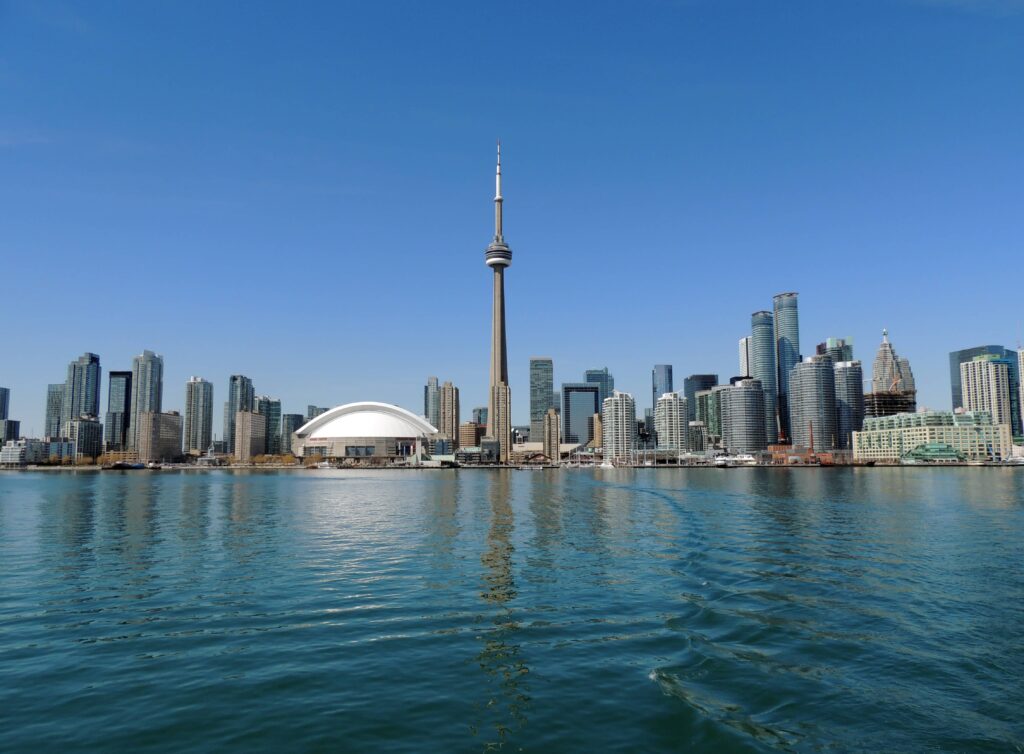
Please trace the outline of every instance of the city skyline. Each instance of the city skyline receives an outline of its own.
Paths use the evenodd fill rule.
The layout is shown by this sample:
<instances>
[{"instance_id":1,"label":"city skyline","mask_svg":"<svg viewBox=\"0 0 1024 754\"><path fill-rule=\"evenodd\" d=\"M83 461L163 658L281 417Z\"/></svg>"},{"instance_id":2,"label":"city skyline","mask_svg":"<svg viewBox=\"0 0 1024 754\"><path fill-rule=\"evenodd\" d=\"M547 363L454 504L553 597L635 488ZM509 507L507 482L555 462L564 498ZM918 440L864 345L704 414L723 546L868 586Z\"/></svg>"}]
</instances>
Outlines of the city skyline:
<instances>
[{"instance_id":1,"label":"city skyline","mask_svg":"<svg viewBox=\"0 0 1024 754\"><path fill-rule=\"evenodd\" d=\"M479 240L488 232L486 152L500 133L510 160L518 270L508 283L507 338L514 424L528 424L529 356L552 355L556 386L604 363L644 410L652 363L673 364L676 380L693 373L735 374L737 339L749 335L749 316L780 291L800 290L801 351L839 332L865 347L888 327L914 368L920 406L949 408L948 353L985 344L1019 345L1022 316L1012 296L990 298L984 319L952 306L924 305L961 296L959 268L965 256L1011 272L1024 237L1016 196L1021 157L1011 146L1024 118L1024 103L1012 95L1024 70L1015 42L1024 17L950 5L893 2L883 31L869 9L811 7L793 16L748 3L744 14L706 4L652 6L632 30L622 30L611 6L592 7L589 34L573 34L574 13L555 8L540 25L530 13L502 21L523 43L488 76L460 64L486 50L475 31L491 27L499 11L473 7L439 32L446 45L426 47L423 10L397 20L381 8L352 11L365 23L392 23L396 45L385 54L354 37L335 45L338 24L300 19L305 46L276 34L285 11L266 11L240 39L228 34L236 19L225 10L210 11L205 29L231 39L232 60L266 59L256 70L290 95L267 99L265 86L238 86L235 67L202 43L195 52L202 79L167 66L174 57L150 29L172 27L195 42L194 15L153 8L79 9L81 23L63 26L13 5L3 18L9 29L0 129L7 225L0 241L13 311L29 312L6 337L17 368L0 375L24 434L42 434L45 385L62 381L67 363L85 351L100 354L104 370L129 370L132 357L148 348L165 357L164 408L182 411L187 377L202 374L223 397L230 374L245 373L289 410L371 399L417 409L424 377L440 373L460 387L464 406L487 405L488 290L479 267ZM307 301L331 293L368 310L375 302L368 281L387 281L400 301L423 289L455 294L470 312L449 338L425 337L401 305L390 308L373 327L330 327ZM120 309L133 315L84 332L33 300L35 290L63 298L108 282L116 268ZM261 301L235 296L239 257L250 266L284 270L297 261L294 313L265 319ZM564 326L589 294L609 289L625 273L640 286L639 305L566 337ZM689 284L681 307L678 288L719 263L739 271L727 286ZM66 79L126 86L136 99L116 103L91 86L67 88ZM131 70L109 36L143 39L148 47ZM426 56L431 63L385 104L374 98L381 83L396 85ZM459 96L438 111L430 73L443 73ZM417 249L390 228L398 205L417 238ZM156 76L182 86L139 90L137 81ZM819 52L824 38L831 54L814 67L796 65ZM89 258L67 282L51 271ZM368 75L347 78L336 72L354 67ZM912 289L927 276L927 294ZM197 107L182 108L186 90ZM223 437L219 410L213 431Z\"/></svg>"}]
</instances>

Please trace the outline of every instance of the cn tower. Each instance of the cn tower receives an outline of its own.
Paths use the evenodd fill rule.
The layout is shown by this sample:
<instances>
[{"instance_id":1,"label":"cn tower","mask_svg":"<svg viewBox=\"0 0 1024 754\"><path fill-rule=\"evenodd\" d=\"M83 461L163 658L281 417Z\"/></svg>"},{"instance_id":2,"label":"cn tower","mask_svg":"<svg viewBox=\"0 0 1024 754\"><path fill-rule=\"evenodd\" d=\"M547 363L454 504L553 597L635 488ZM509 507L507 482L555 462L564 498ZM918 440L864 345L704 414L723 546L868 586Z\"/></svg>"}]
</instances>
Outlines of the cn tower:
<instances>
[{"instance_id":1,"label":"cn tower","mask_svg":"<svg viewBox=\"0 0 1024 754\"><path fill-rule=\"evenodd\" d=\"M510 391L508 384L504 287L504 271L511 264L512 252L504 240L502 226L501 162L499 140L497 148L495 211L495 231L494 238L485 251L485 264L493 270L493 294L490 381L487 426L487 439L497 443L497 462L506 463L510 460L511 430Z\"/></svg>"}]
</instances>

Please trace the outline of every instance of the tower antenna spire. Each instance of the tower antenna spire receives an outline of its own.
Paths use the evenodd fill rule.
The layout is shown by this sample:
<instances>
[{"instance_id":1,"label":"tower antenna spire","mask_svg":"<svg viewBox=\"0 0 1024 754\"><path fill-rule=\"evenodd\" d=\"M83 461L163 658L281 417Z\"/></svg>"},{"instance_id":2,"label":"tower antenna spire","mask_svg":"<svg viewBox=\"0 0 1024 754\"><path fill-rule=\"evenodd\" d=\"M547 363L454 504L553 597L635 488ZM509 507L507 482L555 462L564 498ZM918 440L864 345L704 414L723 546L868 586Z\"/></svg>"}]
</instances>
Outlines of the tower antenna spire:
<instances>
[{"instance_id":1,"label":"tower antenna spire","mask_svg":"<svg viewBox=\"0 0 1024 754\"><path fill-rule=\"evenodd\" d=\"M499 242L503 240L502 215L502 208L503 200L501 190L501 164L500 137L497 141L496 183L496 192L494 200L495 204L495 240Z\"/></svg>"}]
</instances>

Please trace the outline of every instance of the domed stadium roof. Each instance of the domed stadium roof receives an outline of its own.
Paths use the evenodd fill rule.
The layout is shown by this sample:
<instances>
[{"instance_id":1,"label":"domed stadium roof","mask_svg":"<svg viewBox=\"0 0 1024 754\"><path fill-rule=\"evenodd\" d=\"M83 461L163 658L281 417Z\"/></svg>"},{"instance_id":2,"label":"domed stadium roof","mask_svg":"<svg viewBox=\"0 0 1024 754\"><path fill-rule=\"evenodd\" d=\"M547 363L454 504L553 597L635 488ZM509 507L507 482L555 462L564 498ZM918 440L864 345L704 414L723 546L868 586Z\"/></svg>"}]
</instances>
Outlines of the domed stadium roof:
<instances>
[{"instance_id":1,"label":"domed stadium roof","mask_svg":"<svg viewBox=\"0 0 1024 754\"><path fill-rule=\"evenodd\" d=\"M435 434L437 430L424 419L398 406L376 402L357 402L336 407L316 417L297 430L296 435L303 440L322 440L342 438L412 438Z\"/></svg>"}]
</instances>

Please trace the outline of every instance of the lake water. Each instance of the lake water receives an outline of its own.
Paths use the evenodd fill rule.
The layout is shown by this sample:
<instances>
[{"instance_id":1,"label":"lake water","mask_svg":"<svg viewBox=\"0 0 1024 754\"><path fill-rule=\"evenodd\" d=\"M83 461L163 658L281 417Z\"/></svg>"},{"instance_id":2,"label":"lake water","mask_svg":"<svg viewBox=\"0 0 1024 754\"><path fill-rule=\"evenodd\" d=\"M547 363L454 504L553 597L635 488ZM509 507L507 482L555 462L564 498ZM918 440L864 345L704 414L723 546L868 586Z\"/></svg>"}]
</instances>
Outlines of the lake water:
<instances>
[{"instance_id":1,"label":"lake water","mask_svg":"<svg viewBox=\"0 0 1024 754\"><path fill-rule=\"evenodd\" d=\"M9 751L846 751L1023 751L1024 726L1024 469L845 469L394 471L0 473L0 750Z\"/></svg>"}]
</instances>

